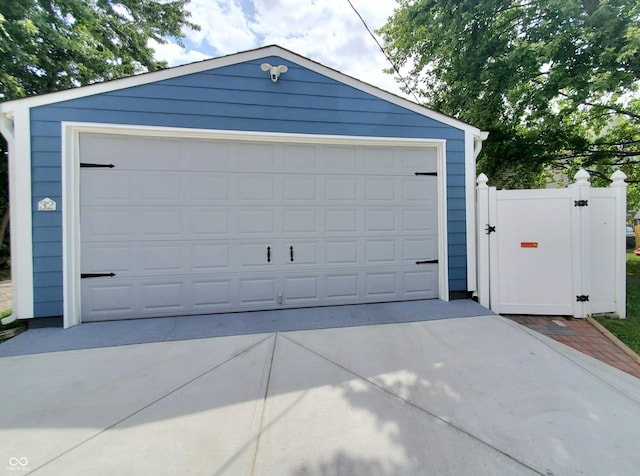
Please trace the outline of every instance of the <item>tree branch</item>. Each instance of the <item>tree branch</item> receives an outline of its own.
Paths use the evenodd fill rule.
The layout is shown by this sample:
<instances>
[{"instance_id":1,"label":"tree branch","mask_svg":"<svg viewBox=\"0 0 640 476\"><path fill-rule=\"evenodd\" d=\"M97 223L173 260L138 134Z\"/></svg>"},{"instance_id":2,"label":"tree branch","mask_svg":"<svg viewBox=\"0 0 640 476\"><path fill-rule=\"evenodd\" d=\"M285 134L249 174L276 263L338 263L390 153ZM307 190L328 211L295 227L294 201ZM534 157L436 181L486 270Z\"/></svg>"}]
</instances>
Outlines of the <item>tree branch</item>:
<instances>
[{"instance_id":1,"label":"tree branch","mask_svg":"<svg viewBox=\"0 0 640 476\"><path fill-rule=\"evenodd\" d=\"M639 114L611 105L595 104L585 100L580 102L581 104L592 107L597 108L605 109L616 112L616 113L632 117L636 119L640 119L640 114ZM558 90L558 93L568 99L572 99L571 96Z\"/></svg>"}]
</instances>

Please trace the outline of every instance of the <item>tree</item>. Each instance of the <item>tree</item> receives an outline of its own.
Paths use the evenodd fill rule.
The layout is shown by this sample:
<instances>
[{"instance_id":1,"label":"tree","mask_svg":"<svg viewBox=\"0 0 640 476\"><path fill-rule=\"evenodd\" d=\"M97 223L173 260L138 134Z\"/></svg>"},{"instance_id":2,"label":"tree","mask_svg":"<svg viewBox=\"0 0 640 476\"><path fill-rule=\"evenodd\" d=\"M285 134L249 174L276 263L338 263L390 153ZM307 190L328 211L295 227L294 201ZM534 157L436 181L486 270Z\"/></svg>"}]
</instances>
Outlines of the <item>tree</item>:
<instances>
[{"instance_id":1,"label":"tree","mask_svg":"<svg viewBox=\"0 0 640 476\"><path fill-rule=\"evenodd\" d=\"M189 21L190 14L186 9L187 0L5 0L0 3L0 101L47 93L163 68L168 65L153 58L154 51L149 45L149 39L163 44L173 37L181 46L185 28L200 29ZM8 214L6 162L0 168L0 199L0 214ZM6 141L0 139L0 156L6 157ZM5 236L0 227L0 238Z\"/></svg>"},{"instance_id":2,"label":"tree","mask_svg":"<svg viewBox=\"0 0 640 476\"><path fill-rule=\"evenodd\" d=\"M640 4L635 0L399 0L399 8L380 31L384 39L385 49L397 68L407 68L411 88L418 91L428 106L490 132L479 161L479 171L485 172L499 186L519 187L540 185L554 168L567 172L579 167L586 167L597 181L604 181L614 168L622 167L634 184L640 180L640 99Z\"/></svg>"}]
</instances>

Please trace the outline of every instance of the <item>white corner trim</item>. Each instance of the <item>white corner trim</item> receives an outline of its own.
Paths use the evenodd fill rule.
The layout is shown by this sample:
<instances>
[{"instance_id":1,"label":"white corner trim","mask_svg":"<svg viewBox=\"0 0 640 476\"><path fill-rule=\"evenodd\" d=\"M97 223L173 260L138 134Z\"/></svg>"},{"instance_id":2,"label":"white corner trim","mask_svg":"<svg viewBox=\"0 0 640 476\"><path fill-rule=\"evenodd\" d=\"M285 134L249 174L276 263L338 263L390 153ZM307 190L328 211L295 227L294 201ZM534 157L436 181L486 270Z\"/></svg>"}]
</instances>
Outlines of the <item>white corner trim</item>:
<instances>
[{"instance_id":1,"label":"white corner trim","mask_svg":"<svg viewBox=\"0 0 640 476\"><path fill-rule=\"evenodd\" d=\"M62 147L61 151L62 157L62 212L63 234L63 325L65 329L81 323L81 311L80 254L81 250L80 223L79 215L80 211L80 186L79 131L76 127L62 123L61 128Z\"/></svg>"},{"instance_id":2,"label":"white corner trim","mask_svg":"<svg viewBox=\"0 0 640 476\"><path fill-rule=\"evenodd\" d=\"M472 292L477 291L477 264L476 257L477 253L476 228L476 201L475 197L476 181L476 154L474 149L476 137L469 132L465 132L465 196L466 202L465 206L466 210L466 244L467 266L467 291Z\"/></svg>"},{"instance_id":3,"label":"white corner trim","mask_svg":"<svg viewBox=\"0 0 640 476\"><path fill-rule=\"evenodd\" d=\"M3 131L9 146L9 193L10 207L11 257L12 261L13 315L20 319L34 318L33 260L32 219L31 150L30 123L30 110L22 108L15 111L12 131Z\"/></svg>"},{"instance_id":4,"label":"white corner trim","mask_svg":"<svg viewBox=\"0 0 640 476\"><path fill-rule=\"evenodd\" d=\"M477 233L477 225L476 182L476 173L477 159L482 149L483 141L487 139L489 132L482 131L477 135L465 132L465 183L466 205L467 247L467 291L473 292L478 291L479 286L478 282L477 263L478 246Z\"/></svg>"},{"instance_id":5,"label":"white corner trim","mask_svg":"<svg viewBox=\"0 0 640 476\"><path fill-rule=\"evenodd\" d=\"M449 301L447 213L446 160L446 141L438 139L414 139L298 134L193 129L147 126L139 126L93 123L62 122L62 149L63 263L64 327L68 328L81 322L81 288L80 277L81 269L80 200L80 167L79 138L81 133L123 134L136 136L235 140L252 141L271 141L295 143L338 144L409 147L435 147L437 152L438 209L439 298L444 301Z\"/></svg>"},{"instance_id":6,"label":"white corner trim","mask_svg":"<svg viewBox=\"0 0 640 476\"><path fill-rule=\"evenodd\" d=\"M438 203L438 257L439 279L439 299L446 302L449 302L449 284L448 261L448 229L447 190L446 141L439 146L438 152L437 169Z\"/></svg>"}]
</instances>

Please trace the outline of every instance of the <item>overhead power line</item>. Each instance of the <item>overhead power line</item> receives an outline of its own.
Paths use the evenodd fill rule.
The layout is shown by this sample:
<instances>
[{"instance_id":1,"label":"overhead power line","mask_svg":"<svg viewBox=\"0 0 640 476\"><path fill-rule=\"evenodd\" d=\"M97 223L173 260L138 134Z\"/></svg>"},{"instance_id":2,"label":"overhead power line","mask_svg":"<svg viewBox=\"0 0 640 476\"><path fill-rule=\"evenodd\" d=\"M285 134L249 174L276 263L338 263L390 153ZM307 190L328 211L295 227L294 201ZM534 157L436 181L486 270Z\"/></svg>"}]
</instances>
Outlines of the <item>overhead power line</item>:
<instances>
[{"instance_id":1,"label":"overhead power line","mask_svg":"<svg viewBox=\"0 0 640 476\"><path fill-rule=\"evenodd\" d=\"M400 79L406 88L411 94L416 102L421 105L422 105L421 101L419 100L414 91L409 85L406 79L403 77L398 68L386 52L380 43L375 35L369 27L366 22L362 16L350 0L347 0L348 4L358 17L365 28L387 60L391 65L395 73Z\"/></svg>"}]
</instances>

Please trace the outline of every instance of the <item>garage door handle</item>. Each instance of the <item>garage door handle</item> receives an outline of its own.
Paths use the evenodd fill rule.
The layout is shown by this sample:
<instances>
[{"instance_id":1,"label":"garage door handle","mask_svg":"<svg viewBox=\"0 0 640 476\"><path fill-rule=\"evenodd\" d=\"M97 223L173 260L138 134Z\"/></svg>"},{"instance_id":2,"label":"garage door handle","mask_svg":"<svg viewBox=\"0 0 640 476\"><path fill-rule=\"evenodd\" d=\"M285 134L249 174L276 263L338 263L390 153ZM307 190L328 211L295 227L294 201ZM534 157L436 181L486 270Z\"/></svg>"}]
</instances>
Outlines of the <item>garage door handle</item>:
<instances>
[{"instance_id":1,"label":"garage door handle","mask_svg":"<svg viewBox=\"0 0 640 476\"><path fill-rule=\"evenodd\" d=\"M290 246L290 261L293 262L294 260L294 250L293 246Z\"/></svg>"},{"instance_id":2,"label":"garage door handle","mask_svg":"<svg viewBox=\"0 0 640 476\"><path fill-rule=\"evenodd\" d=\"M426 260L422 261L416 261L417 266L418 265L427 264L437 264L438 262L438 260Z\"/></svg>"}]
</instances>

